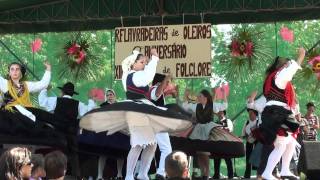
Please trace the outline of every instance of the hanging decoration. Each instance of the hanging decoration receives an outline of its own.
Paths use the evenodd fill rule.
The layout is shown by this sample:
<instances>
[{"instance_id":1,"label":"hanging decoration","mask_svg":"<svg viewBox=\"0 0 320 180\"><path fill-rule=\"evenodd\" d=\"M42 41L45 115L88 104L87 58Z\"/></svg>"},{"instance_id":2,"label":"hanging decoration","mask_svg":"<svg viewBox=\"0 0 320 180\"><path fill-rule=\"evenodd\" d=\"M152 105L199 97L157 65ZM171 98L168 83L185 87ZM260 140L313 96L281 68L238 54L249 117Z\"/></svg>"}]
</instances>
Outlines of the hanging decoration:
<instances>
[{"instance_id":1,"label":"hanging decoration","mask_svg":"<svg viewBox=\"0 0 320 180\"><path fill-rule=\"evenodd\" d=\"M76 33L78 34L72 36L74 37L70 39L72 40L67 41L64 47L63 48L63 52L60 54L59 63L63 64L63 67L60 72L60 77L61 77L65 76L70 77L70 75L76 79L84 79L91 80L96 79L96 75L100 72L98 71L101 61L100 63L97 56L96 56L91 52L92 48L89 41L91 36L85 37L80 33Z\"/></svg>"},{"instance_id":2,"label":"hanging decoration","mask_svg":"<svg viewBox=\"0 0 320 180\"><path fill-rule=\"evenodd\" d=\"M260 32L256 30L253 26L234 26L231 35L231 41L228 45L229 51L229 55L226 55L221 62L225 64L225 68L224 72L226 73L226 78L230 81L245 81L253 77L254 75L255 66L265 64L268 60L272 60L271 53L271 48L263 41L265 40L264 36L264 32Z\"/></svg>"},{"instance_id":3,"label":"hanging decoration","mask_svg":"<svg viewBox=\"0 0 320 180\"><path fill-rule=\"evenodd\" d=\"M279 33L280 35L283 40L288 42L291 43L294 41L294 32L286 27L285 26L281 28Z\"/></svg>"},{"instance_id":4,"label":"hanging decoration","mask_svg":"<svg viewBox=\"0 0 320 180\"><path fill-rule=\"evenodd\" d=\"M215 88L215 100L224 100L224 96L228 97L229 95L229 90L230 92L229 85L228 83L224 83L222 84L218 87Z\"/></svg>"},{"instance_id":5,"label":"hanging decoration","mask_svg":"<svg viewBox=\"0 0 320 180\"><path fill-rule=\"evenodd\" d=\"M42 42L43 41L39 38L35 39L33 42L32 41L30 45L32 53L36 53L41 50Z\"/></svg>"}]
</instances>

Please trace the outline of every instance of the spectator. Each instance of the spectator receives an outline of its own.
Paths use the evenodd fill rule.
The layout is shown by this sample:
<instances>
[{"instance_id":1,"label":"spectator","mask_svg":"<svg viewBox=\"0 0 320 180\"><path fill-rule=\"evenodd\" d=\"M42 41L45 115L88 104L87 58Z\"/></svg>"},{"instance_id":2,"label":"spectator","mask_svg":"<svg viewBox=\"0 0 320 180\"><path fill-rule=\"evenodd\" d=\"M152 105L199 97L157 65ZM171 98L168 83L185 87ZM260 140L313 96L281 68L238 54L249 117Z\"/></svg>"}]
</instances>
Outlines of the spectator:
<instances>
[{"instance_id":1,"label":"spectator","mask_svg":"<svg viewBox=\"0 0 320 180\"><path fill-rule=\"evenodd\" d=\"M45 176L46 178L46 173L44 167L44 159L42 155L40 154L33 154L32 157L31 161L33 165L32 171L31 172L31 176L30 180L42 180Z\"/></svg>"},{"instance_id":2,"label":"spectator","mask_svg":"<svg viewBox=\"0 0 320 180\"><path fill-rule=\"evenodd\" d=\"M59 151L55 151L50 153L45 156L45 164L46 178L49 180L64 180L64 178L67 168L67 159L65 155L61 152Z\"/></svg>"},{"instance_id":3,"label":"spectator","mask_svg":"<svg viewBox=\"0 0 320 180\"><path fill-rule=\"evenodd\" d=\"M255 110L247 107L247 111L249 115L249 118L245 124L242 131L242 135L246 140L246 146L245 144L246 150L246 167L244 175L244 178L250 178L251 176L251 172L252 166L250 163L250 157L256 143L256 139L253 137L252 130L256 129L258 125L258 111Z\"/></svg>"},{"instance_id":4,"label":"spectator","mask_svg":"<svg viewBox=\"0 0 320 180\"><path fill-rule=\"evenodd\" d=\"M187 155L184 153L180 151L176 151L171 153L166 157L165 162L165 170L168 177L168 180L188 180L189 178L188 164Z\"/></svg>"},{"instance_id":5,"label":"spectator","mask_svg":"<svg viewBox=\"0 0 320 180\"><path fill-rule=\"evenodd\" d=\"M15 180L26 179L30 178L31 174L32 165L31 160L31 152L26 148L15 147L4 152L0 158L0 179L3 180Z\"/></svg>"},{"instance_id":6,"label":"spectator","mask_svg":"<svg viewBox=\"0 0 320 180\"><path fill-rule=\"evenodd\" d=\"M221 125L224 130L231 132L233 131L233 124L231 120L226 117L226 109L220 109L219 113L218 111L218 116L219 120L216 122ZM220 179L220 172L221 158L214 158L214 174L213 179ZM233 167L232 163L231 158L224 158L227 167L228 177L230 179L234 178L233 177Z\"/></svg>"},{"instance_id":7,"label":"spectator","mask_svg":"<svg viewBox=\"0 0 320 180\"><path fill-rule=\"evenodd\" d=\"M306 138L305 136L305 140L312 141L316 141L317 139L317 131L319 128L319 121L318 116L314 115L315 107L314 103L310 102L306 105L307 107L307 112L305 116L306 121L307 119L308 132Z\"/></svg>"}]
</instances>

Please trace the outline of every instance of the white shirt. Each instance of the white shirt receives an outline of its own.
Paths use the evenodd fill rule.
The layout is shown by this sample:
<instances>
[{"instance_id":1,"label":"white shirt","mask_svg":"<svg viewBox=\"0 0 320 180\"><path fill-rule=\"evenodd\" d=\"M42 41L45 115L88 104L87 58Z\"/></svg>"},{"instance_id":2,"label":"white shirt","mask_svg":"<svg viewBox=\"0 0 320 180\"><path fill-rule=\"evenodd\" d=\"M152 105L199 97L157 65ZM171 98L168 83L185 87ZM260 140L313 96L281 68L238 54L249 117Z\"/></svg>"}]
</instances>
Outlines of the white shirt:
<instances>
[{"instance_id":1,"label":"white shirt","mask_svg":"<svg viewBox=\"0 0 320 180\"><path fill-rule=\"evenodd\" d=\"M40 90L47 88L48 84L49 85L51 77L51 71L45 71L45 72L41 80L39 81L26 81L26 85L30 93L42 91ZM3 78L4 77L0 76L0 89L2 93L6 93L8 90L8 80Z\"/></svg>"},{"instance_id":2,"label":"white shirt","mask_svg":"<svg viewBox=\"0 0 320 180\"><path fill-rule=\"evenodd\" d=\"M156 69L159 58L156 56L151 56L151 58L150 62L146 65L144 69L140 71L137 71L131 70L128 74L134 73L132 79L133 84L137 87L143 87L147 86L152 82L154 77L156 73ZM152 100L156 100L160 97L156 97L156 88L154 88L151 92L151 98ZM122 81L125 90L127 89L126 86L127 77L125 77Z\"/></svg>"},{"instance_id":3,"label":"white shirt","mask_svg":"<svg viewBox=\"0 0 320 180\"><path fill-rule=\"evenodd\" d=\"M250 102L252 103L247 102L247 108L253 109L257 111L258 111L258 125L260 125L262 123L261 118L261 114L263 111L266 105L267 101L265 97L265 96L262 95L262 96L257 99L253 102Z\"/></svg>"},{"instance_id":4,"label":"white shirt","mask_svg":"<svg viewBox=\"0 0 320 180\"><path fill-rule=\"evenodd\" d=\"M233 132L233 124L231 120L226 118L224 118L218 121L222 121L226 120L227 125L228 126L224 128L226 128L230 131L228 132Z\"/></svg>"},{"instance_id":5,"label":"white shirt","mask_svg":"<svg viewBox=\"0 0 320 180\"><path fill-rule=\"evenodd\" d=\"M29 91L29 93L32 93L40 91L43 89L47 88L48 84L49 85L51 77L51 71L45 71L45 72L41 80L39 81L26 81L26 85ZM20 113L34 121L36 120L36 119L35 115L22 106L20 105L15 105L16 108ZM0 76L0 90L2 93L6 93L8 90L8 80L3 78L4 77Z\"/></svg>"},{"instance_id":6,"label":"white shirt","mask_svg":"<svg viewBox=\"0 0 320 180\"><path fill-rule=\"evenodd\" d=\"M41 91L38 97L39 105L47 110L47 111L52 112L55 110L57 101L57 97L48 97L47 94L47 90L45 89ZM84 114L91 110L95 108L96 106L95 102L91 99L88 100L88 105L83 104L85 103L79 102L78 109L78 118L82 117ZM72 99L72 97L68 95L64 95L63 98L68 98Z\"/></svg>"}]
</instances>

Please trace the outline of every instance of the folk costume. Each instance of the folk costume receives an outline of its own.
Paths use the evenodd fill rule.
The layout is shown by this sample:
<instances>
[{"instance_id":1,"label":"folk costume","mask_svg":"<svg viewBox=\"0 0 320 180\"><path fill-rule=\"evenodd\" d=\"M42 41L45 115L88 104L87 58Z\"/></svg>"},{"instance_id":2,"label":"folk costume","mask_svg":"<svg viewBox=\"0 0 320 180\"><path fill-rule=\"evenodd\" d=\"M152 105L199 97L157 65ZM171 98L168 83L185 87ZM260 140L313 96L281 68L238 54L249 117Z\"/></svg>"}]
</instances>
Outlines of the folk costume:
<instances>
[{"instance_id":1,"label":"folk costume","mask_svg":"<svg viewBox=\"0 0 320 180\"><path fill-rule=\"evenodd\" d=\"M74 86L71 82L67 82L63 87L57 87L65 94L61 97L48 97L46 89L42 90L39 94L38 98L40 106L44 108L49 112L52 112L56 117L60 117L54 123L58 130L66 134L68 146L68 153L67 151L69 162L73 164L71 164L72 171L72 175L76 176L80 176L78 154L77 156L78 146L77 136L78 132L79 122L78 118L82 116L87 112L94 108L96 106L93 100L89 99L89 103L90 104L86 105L79 101L72 98L73 94L79 94L74 90Z\"/></svg>"},{"instance_id":2,"label":"folk costume","mask_svg":"<svg viewBox=\"0 0 320 180\"><path fill-rule=\"evenodd\" d=\"M44 75L40 81L20 81L19 84L15 84L11 79L7 80L0 76L0 90L3 94L3 100L2 105L0 111L0 129L2 133L10 135L20 135L25 137L44 136L56 136L60 138L54 131L51 127L52 127L52 123L56 119L49 113L40 109L34 108L31 102L30 97L30 93L38 92L47 87L50 81L51 75L51 71L45 71ZM24 76L25 71L21 72Z\"/></svg>"},{"instance_id":3,"label":"folk costume","mask_svg":"<svg viewBox=\"0 0 320 180\"><path fill-rule=\"evenodd\" d=\"M137 59L140 53L139 51L133 51L133 53L122 62L123 73L122 80L126 94L128 100L112 104L107 107L102 107L94 110L86 114L80 121L80 126L85 129L97 132L107 131L109 135L121 130L128 130L130 134L130 141L131 147L127 159L127 169L126 180L134 180L134 170L139 156L142 150L141 159L141 167L137 179L148 179L148 173L150 166L156 147L156 133L161 132L172 132L183 131L191 126L191 122L187 120L188 118L169 109L158 107L151 102L151 99L156 100L155 90L151 91L150 90L148 85L152 82L156 72L156 67L159 60L158 56L152 56L150 62L140 71L135 71L131 69L131 67Z\"/></svg>"},{"instance_id":4,"label":"folk costume","mask_svg":"<svg viewBox=\"0 0 320 180\"><path fill-rule=\"evenodd\" d=\"M289 166L291 160L296 146L296 141L292 135L296 132L299 127L299 123L295 119L293 112L296 107L296 99L294 88L291 82L293 76L300 67L297 62L293 60L288 60L288 66L284 66L268 74L264 83L264 95L267 101L266 106L262 113L262 124L258 127L261 132L260 141L266 144L273 144L274 148L268 157L268 161L265 169L262 175L263 178L268 179L275 179L272 172L276 165L282 157L282 166L280 175L284 177L289 176L295 177L290 171Z\"/></svg>"}]
</instances>

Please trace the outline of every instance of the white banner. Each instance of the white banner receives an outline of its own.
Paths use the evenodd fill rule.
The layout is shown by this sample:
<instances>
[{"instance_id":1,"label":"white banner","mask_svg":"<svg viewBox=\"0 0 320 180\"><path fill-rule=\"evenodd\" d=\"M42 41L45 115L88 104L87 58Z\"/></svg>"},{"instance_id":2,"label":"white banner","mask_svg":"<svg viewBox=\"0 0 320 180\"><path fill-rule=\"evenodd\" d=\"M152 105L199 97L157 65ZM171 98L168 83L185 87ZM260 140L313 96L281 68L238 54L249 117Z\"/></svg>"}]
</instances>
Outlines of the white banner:
<instances>
[{"instance_id":1,"label":"white banner","mask_svg":"<svg viewBox=\"0 0 320 180\"><path fill-rule=\"evenodd\" d=\"M122 74L121 61L130 55L135 47L140 47L143 54L150 56L150 48L156 48L158 52L160 60L157 67L157 73L167 74L170 73L175 78L192 78L207 77L211 76L211 24L185 24L183 25L150 26L130 27L120 27L115 29L115 79L121 79Z\"/></svg>"}]
</instances>

